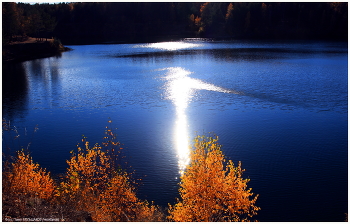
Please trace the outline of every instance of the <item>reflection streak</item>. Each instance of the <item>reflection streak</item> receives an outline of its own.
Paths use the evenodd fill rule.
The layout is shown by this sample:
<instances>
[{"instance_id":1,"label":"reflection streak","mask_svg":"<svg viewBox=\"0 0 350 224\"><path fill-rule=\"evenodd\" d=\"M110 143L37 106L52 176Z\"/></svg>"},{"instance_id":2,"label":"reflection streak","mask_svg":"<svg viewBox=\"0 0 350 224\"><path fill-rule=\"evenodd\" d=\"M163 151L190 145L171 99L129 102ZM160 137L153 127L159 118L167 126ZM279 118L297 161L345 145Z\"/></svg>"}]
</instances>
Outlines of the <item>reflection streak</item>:
<instances>
[{"instance_id":1,"label":"reflection streak","mask_svg":"<svg viewBox=\"0 0 350 224\"><path fill-rule=\"evenodd\" d=\"M180 67L170 67L162 70L168 71L163 78L166 80L165 88L166 90L166 98L172 101L175 106L176 110L175 137L175 141L178 159L180 173L184 173L183 172L186 166L190 162L189 154L190 152L189 143L188 126L186 113L186 109L191 100L196 93L196 90L205 90L221 92L228 93L236 93L233 91L231 91L200 80L189 77L192 72L190 72Z\"/></svg>"},{"instance_id":2,"label":"reflection streak","mask_svg":"<svg viewBox=\"0 0 350 224\"><path fill-rule=\"evenodd\" d=\"M171 51L184 49L189 48L193 48L201 46L200 44L189 43L183 42L179 41L181 42L161 42L148 44L140 45L136 45L133 47L151 48L166 50L170 50Z\"/></svg>"}]
</instances>

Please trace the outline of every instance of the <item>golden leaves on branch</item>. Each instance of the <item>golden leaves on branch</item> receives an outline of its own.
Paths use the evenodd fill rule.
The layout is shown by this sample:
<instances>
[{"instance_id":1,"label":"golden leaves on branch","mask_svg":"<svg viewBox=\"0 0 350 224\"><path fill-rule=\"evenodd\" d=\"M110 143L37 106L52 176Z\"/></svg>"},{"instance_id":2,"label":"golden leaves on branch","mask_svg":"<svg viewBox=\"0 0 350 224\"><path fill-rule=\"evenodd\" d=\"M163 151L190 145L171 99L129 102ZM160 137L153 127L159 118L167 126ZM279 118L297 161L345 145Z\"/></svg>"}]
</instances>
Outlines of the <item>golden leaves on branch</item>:
<instances>
[{"instance_id":1,"label":"golden leaves on branch","mask_svg":"<svg viewBox=\"0 0 350 224\"><path fill-rule=\"evenodd\" d=\"M141 200L136 195L135 183L131 179L131 174L122 169L121 164L117 164L120 154L121 149L119 142L115 141L116 137L107 126L105 141L102 143L104 151L97 143L92 148L86 138L83 139L84 147L78 146L77 153L72 152L71 159L67 161L68 167L64 181L61 184L57 194L60 198L62 203L70 204L76 211L88 211L94 221L136 221L140 220L147 221L161 221L159 214L159 219L153 220L159 212L157 207Z\"/></svg>"},{"instance_id":2,"label":"golden leaves on branch","mask_svg":"<svg viewBox=\"0 0 350 224\"><path fill-rule=\"evenodd\" d=\"M23 150L19 151L13 163L5 161L6 166L3 172L3 193L8 198L12 197L15 205L19 200L24 210L27 201L39 199L47 201L55 208L67 208L78 213L85 212L95 221L165 221L165 216L158 206L138 198L136 194L136 184L132 179L132 175L122 168L121 159L122 160L120 143L116 141L116 136L107 125L104 140L101 145L91 145L85 136L75 150L71 150L71 158L67 160L68 168L60 183L56 185L48 172L33 161L30 155ZM169 205L169 213L168 220L185 222L196 221L212 222L217 221L249 221L261 209L255 205L258 195L254 195L247 186L249 180L242 177L244 171L241 167L241 162L236 167L231 160L226 161L217 137L196 137L190 156L191 161L182 176L179 190L180 196L175 205ZM62 221L67 218L61 217Z\"/></svg>"},{"instance_id":3,"label":"golden leaves on branch","mask_svg":"<svg viewBox=\"0 0 350 224\"><path fill-rule=\"evenodd\" d=\"M3 187L4 193L10 194L16 196L14 197L19 197L23 196L28 197L37 197L43 199L51 199L53 195L55 188L54 180L50 177L50 173L44 169L39 167L39 164L34 163L30 155L22 150L23 151L18 151L15 160L11 165L10 171L4 172L3 175L4 180Z\"/></svg>"},{"instance_id":4,"label":"golden leaves on branch","mask_svg":"<svg viewBox=\"0 0 350 224\"><path fill-rule=\"evenodd\" d=\"M122 158L120 143L116 141L116 137L111 128L106 127L106 136L101 146L97 144L91 146L87 138L83 137L81 145L77 145L77 150L71 150L71 158L67 161L68 167L66 172L57 186L49 173L34 163L30 155L22 150L17 153L17 157L13 163L6 161L6 168L3 174L3 193L14 202L16 209L25 209L29 200L36 199L43 199L50 203L51 208L63 208L64 214L72 214L71 220L76 220L80 213L86 213L91 217L93 221L160 221L164 220L164 215L159 211L159 207L142 200L137 197L136 192L135 183L131 178L131 174L126 171L120 163ZM67 218L63 216L59 219L66 220Z\"/></svg>"},{"instance_id":5,"label":"golden leaves on branch","mask_svg":"<svg viewBox=\"0 0 350 224\"><path fill-rule=\"evenodd\" d=\"M231 160L226 161L221 150L221 145L218 144L218 137L212 138L200 137L196 137L194 145L190 155L191 161L181 178L179 193L180 193L180 198L174 206L169 205L169 214L168 219L175 221L189 222L194 221L203 221L207 222L220 221L249 221L250 218L255 215L260 208L255 205L258 195L254 195L249 188L247 188L248 179L243 179L242 175L244 171L241 167L241 162L236 168Z\"/></svg>"}]
</instances>

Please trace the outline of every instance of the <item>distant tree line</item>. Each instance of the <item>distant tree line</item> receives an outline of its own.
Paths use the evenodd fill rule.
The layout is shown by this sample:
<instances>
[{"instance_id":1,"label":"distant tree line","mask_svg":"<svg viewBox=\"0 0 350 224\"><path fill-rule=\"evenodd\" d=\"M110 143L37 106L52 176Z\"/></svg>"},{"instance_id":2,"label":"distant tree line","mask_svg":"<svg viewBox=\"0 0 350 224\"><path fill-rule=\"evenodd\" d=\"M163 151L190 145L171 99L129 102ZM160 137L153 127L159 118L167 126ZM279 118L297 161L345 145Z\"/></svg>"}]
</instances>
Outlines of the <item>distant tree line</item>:
<instances>
[{"instance_id":1,"label":"distant tree line","mask_svg":"<svg viewBox=\"0 0 350 224\"><path fill-rule=\"evenodd\" d=\"M167 38L196 37L221 38L288 39L328 39L347 40L348 28L348 2L335 3L321 2L283 2L279 3L275 2L270 3L246 2L241 3L219 2L202 3L198 2L96 2L45 4L13 3L3 2L3 42L8 42L16 36L43 36L52 35L58 37L65 43L79 43L117 41L125 41L129 42L142 41L163 40Z\"/></svg>"}]
</instances>

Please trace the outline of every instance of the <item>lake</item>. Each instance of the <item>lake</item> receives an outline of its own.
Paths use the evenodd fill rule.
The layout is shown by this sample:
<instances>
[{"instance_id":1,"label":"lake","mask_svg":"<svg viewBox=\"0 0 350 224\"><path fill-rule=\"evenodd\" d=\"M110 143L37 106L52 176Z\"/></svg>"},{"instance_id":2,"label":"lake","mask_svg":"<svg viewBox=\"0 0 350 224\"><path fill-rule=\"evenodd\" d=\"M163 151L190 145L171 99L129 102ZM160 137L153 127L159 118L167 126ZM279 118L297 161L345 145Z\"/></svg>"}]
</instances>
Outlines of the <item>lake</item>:
<instances>
[{"instance_id":1,"label":"lake","mask_svg":"<svg viewBox=\"0 0 350 224\"><path fill-rule=\"evenodd\" d=\"M241 160L245 177L251 180L248 185L259 197L257 203L262 209L256 217L259 221L345 221L348 204L348 43L300 41L289 42L255 41L214 41L207 39L185 39L180 41L155 43L86 45L68 46L73 50L56 57L33 60L3 67L3 117L10 121L21 136L15 141L3 134L3 148L27 147L28 143L34 160L54 174L64 173L67 166L65 161L70 158L70 153L85 135L92 144L101 142L110 118L119 142L123 145L127 162L135 172L134 177L143 179L138 194L143 198L165 207L169 203L175 203L180 173L188 162L187 147L196 135L218 135L224 154L236 164Z\"/></svg>"}]
</instances>

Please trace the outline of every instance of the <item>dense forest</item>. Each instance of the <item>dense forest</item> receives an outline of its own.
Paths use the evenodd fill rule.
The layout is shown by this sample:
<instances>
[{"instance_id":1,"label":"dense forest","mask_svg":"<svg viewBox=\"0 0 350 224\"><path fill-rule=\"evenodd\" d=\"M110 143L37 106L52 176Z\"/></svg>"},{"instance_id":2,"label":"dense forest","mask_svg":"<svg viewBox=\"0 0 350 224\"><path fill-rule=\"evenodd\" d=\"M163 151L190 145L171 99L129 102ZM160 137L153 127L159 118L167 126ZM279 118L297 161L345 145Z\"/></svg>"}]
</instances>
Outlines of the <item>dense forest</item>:
<instances>
[{"instance_id":1,"label":"dense forest","mask_svg":"<svg viewBox=\"0 0 350 224\"><path fill-rule=\"evenodd\" d=\"M3 3L3 43L10 42L12 37L25 36L57 37L65 44L77 43L130 42L155 41L188 37L225 38L284 39L320 39L347 40L348 28L348 2L333 3L321 2L322 3L300 2L294 3L288 2L260 3L256 2L252 3L245 2L241 3L217 2L206 3L194 2L97 2L46 4L12 3Z\"/></svg>"}]
</instances>

